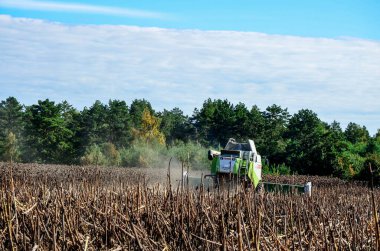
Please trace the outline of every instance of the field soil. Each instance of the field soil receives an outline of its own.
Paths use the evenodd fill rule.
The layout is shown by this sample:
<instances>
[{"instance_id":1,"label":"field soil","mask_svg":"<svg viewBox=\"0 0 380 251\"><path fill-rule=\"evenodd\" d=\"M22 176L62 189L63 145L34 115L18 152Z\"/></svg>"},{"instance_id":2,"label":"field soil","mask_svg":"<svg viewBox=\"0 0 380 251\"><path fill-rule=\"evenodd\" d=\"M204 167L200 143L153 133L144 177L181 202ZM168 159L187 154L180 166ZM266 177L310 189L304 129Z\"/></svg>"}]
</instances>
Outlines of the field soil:
<instances>
[{"instance_id":1,"label":"field soil","mask_svg":"<svg viewBox=\"0 0 380 251\"><path fill-rule=\"evenodd\" d=\"M220 189L208 189L204 186L193 186L181 185L182 169L179 165L172 165L168 176L168 169L110 168L90 166L74 166L0 163L1 200L0 209L0 250L259 250L380 250L380 241L378 229L378 220L380 200L380 189L375 189L373 193L366 182L347 182L335 178L308 176L264 176L264 181L292 184L303 184L310 181L313 185L311 196L296 192L267 192L239 186ZM191 176L200 177L208 171L190 171Z\"/></svg>"}]
</instances>

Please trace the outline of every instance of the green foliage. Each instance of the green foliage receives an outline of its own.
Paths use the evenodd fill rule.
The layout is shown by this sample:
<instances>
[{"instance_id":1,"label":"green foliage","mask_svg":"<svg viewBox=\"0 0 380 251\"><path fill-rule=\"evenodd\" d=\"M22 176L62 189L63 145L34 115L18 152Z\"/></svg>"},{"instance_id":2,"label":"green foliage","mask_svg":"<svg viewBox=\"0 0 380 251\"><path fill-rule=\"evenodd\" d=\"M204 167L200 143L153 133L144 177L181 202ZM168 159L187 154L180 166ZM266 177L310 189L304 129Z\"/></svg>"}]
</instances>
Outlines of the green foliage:
<instances>
[{"instance_id":1,"label":"green foliage","mask_svg":"<svg viewBox=\"0 0 380 251\"><path fill-rule=\"evenodd\" d=\"M177 141L169 150L169 155L174 157L180 161L180 162L185 163L190 165L190 168L199 170L208 168L209 166L209 161L207 157L207 149L203 147L199 144L197 144L193 142L189 142L185 143L181 141Z\"/></svg>"},{"instance_id":2,"label":"green foliage","mask_svg":"<svg viewBox=\"0 0 380 251\"><path fill-rule=\"evenodd\" d=\"M373 179L374 185L380 186L380 155L378 154L370 154L365 161L363 165L363 167L361 171L358 175L358 177L359 179L371 181L373 175ZM370 170L370 168L369 170L370 164L373 172L371 175Z\"/></svg>"},{"instance_id":3,"label":"green foliage","mask_svg":"<svg viewBox=\"0 0 380 251\"><path fill-rule=\"evenodd\" d=\"M142 116L145 109L146 109L151 113L149 114L155 115L155 113L150 103L144 99L136 99L132 101L130 108L130 114L132 123L132 127L139 130L142 124Z\"/></svg>"},{"instance_id":4,"label":"green foliage","mask_svg":"<svg viewBox=\"0 0 380 251\"><path fill-rule=\"evenodd\" d=\"M292 173L292 172L291 168L282 163L283 164L275 165L270 165L264 164L262 168L262 173L265 174L278 175L276 176L283 175L291 175Z\"/></svg>"},{"instance_id":5,"label":"green foliage","mask_svg":"<svg viewBox=\"0 0 380 251\"><path fill-rule=\"evenodd\" d=\"M102 166L107 165L107 160L103 153L102 152L101 147L95 144L94 144L87 148L87 149L84 156L80 160L82 165L94 165L98 166L98 165Z\"/></svg>"},{"instance_id":6,"label":"green foliage","mask_svg":"<svg viewBox=\"0 0 380 251\"><path fill-rule=\"evenodd\" d=\"M121 161L122 166L131 167L157 168L166 166L168 162L168 158L165 154L166 149L163 145L156 143L151 143L149 144L143 141L135 141L129 148L125 148L120 151Z\"/></svg>"},{"instance_id":7,"label":"green foliage","mask_svg":"<svg viewBox=\"0 0 380 251\"><path fill-rule=\"evenodd\" d=\"M5 101L1 101L0 106L0 127L1 129L0 134L0 138L4 139L4 138L8 136L9 132L11 132L17 136L15 137L20 137L23 129L24 124L23 121L23 109L22 105L18 102L16 98L12 97L8 97Z\"/></svg>"},{"instance_id":8,"label":"green foliage","mask_svg":"<svg viewBox=\"0 0 380 251\"><path fill-rule=\"evenodd\" d=\"M265 164L263 164L262 167L262 174L271 174L271 170L269 165Z\"/></svg>"},{"instance_id":9,"label":"green foliage","mask_svg":"<svg viewBox=\"0 0 380 251\"><path fill-rule=\"evenodd\" d=\"M344 151L340 153L339 153L337 157L337 164L335 167L334 174L339 177L346 179L351 179L362 172L366 159L358 154L348 151Z\"/></svg>"},{"instance_id":10,"label":"green foliage","mask_svg":"<svg viewBox=\"0 0 380 251\"><path fill-rule=\"evenodd\" d=\"M249 119L249 122L246 128L248 138L253 139L254 139L257 149L259 152L265 154L265 143L266 137L264 129L265 129L265 119L262 112L260 110L257 106L253 106L250 111L248 115Z\"/></svg>"},{"instance_id":11,"label":"green foliage","mask_svg":"<svg viewBox=\"0 0 380 251\"><path fill-rule=\"evenodd\" d=\"M285 151L287 142L285 140L283 136L287 129L288 122L290 116L287 110L280 107L281 106L273 105L267 108L262 114L263 118L264 118L263 139L262 145L260 149L262 155L266 156L269 159L270 163L283 163L285 160Z\"/></svg>"},{"instance_id":12,"label":"green foliage","mask_svg":"<svg viewBox=\"0 0 380 251\"><path fill-rule=\"evenodd\" d=\"M69 138L70 146L66 150L66 156L62 159L63 163L70 164L77 163L82 153L80 152L81 138L79 133L80 127L80 112L78 111L71 105L67 101L63 101L63 102L59 104L61 108L61 115L64 121L64 127L68 129L73 135Z\"/></svg>"},{"instance_id":13,"label":"green foliage","mask_svg":"<svg viewBox=\"0 0 380 251\"><path fill-rule=\"evenodd\" d=\"M234 120L231 126L232 131L234 135L233 137L237 140L244 140L248 138L250 138L250 131L246 129L251 125L252 121L250 119L250 114L248 110L245 105L246 104L240 103L237 104L237 105L233 107L234 119L232 120Z\"/></svg>"},{"instance_id":14,"label":"green foliage","mask_svg":"<svg viewBox=\"0 0 380 251\"><path fill-rule=\"evenodd\" d=\"M350 122L344 132L336 121L329 125L318 118L312 110L302 109L291 116L287 110L277 105L268 106L263 112L256 105L249 109L242 103L235 105L226 100L206 100L200 109L195 109L192 117L185 116L179 108L155 113L149 101L136 99L128 106L125 101L111 100L106 104L97 101L89 108L85 108L79 112L66 101L57 104L47 99L25 108L12 96L0 102L0 156L4 159L18 159L24 162L63 163L68 164L77 163L101 165L153 167L166 167L170 157L174 157L183 162L187 162L195 169L209 166L206 156L207 149L203 147L211 145L221 149L230 137L240 141L254 139L258 151L271 166L263 165L263 172L285 174L291 171L304 174L333 175L349 179L369 179L368 164L374 165L375 177L378 177L378 161L380 154L380 130L372 138L364 126Z\"/></svg>"},{"instance_id":15,"label":"green foliage","mask_svg":"<svg viewBox=\"0 0 380 251\"><path fill-rule=\"evenodd\" d=\"M293 115L289 121L288 130L285 135L289 142L286 149L287 157L287 164L292 166L294 169L303 174L328 174L332 172L331 167L329 167L325 161L326 152L328 151L325 139L326 131L325 125L320 120L315 113L310 110L304 109Z\"/></svg>"},{"instance_id":16,"label":"green foliage","mask_svg":"<svg viewBox=\"0 0 380 251\"><path fill-rule=\"evenodd\" d=\"M131 120L128 107L124 101L114 100L110 100L107 108L108 136L108 141L118 147L122 147L125 144L131 140Z\"/></svg>"},{"instance_id":17,"label":"green foliage","mask_svg":"<svg viewBox=\"0 0 380 251\"><path fill-rule=\"evenodd\" d=\"M94 144L101 144L108 141L117 147L122 147L131 140L131 120L128 107L124 101L114 100L109 100L108 105L103 104L99 101L96 101L89 109L85 108L82 112L80 118L79 128L77 132L77 137L80 138L79 147L82 155L87 146Z\"/></svg>"},{"instance_id":18,"label":"green foliage","mask_svg":"<svg viewBox=\"0 0 380 251\"><path fill-rule=\"evenodd\" d=\"M116 148L112 143L105 143L100 145L94 144L87 148L85 154L81 157L80 161L82 165L92 165L113 166L119 166L121 163L121 157L119 152Z\"/></svg>"},{"instance_id":19,"label":"green foliage","mask_svg":"<svg viewBox=\"0 0 380 251\"><path fill-rule=\"evenodd\" d=\"M15 137L22 140L22 134L24 126L23 115L23 109L22 105L18 102L16 98L10 97L3 101L0 102L0 156L3 156L5 154L7 138L11 132Z\"/></svg>"},{"instance_id":20,"label":"green foliage","mask_svg":"<svg viewBox=\"0 0 380 251\"><path fill-rule=\"evenodd\" d=\"M10 131L7 136L5 141L4 148L3 159L10 162L17 161L19 156L19 152L17 144L17 140L15 134L14 134Z\"/></svg>"},{"instance_id":21,"label":"green foliage","mask_svg":"<svg viewBox=\"0 0 380 251\"><path fill-rule=\"evenodd\" d=\"M234 136L233 127L235 122L234 107L228 100L214 100L208 99L203 103L203 107L198 111L197 108L194 112L193 121L194 119L196 125L199 136L203 143L209 142L216 147L219 143L223 145L227 142L229 138Z\"/></svg>"},{"instance_id":22,"label":"green foliage","mask_svg":"<svg viewBox=\"0 0 380 251\"><path fill-rule=\"evenodd\" d=\"M255 105L250 112L244 104L240 103L235 106L227 100L213 100L209 99L204 102L201 110L195 109L192 119L196 129L197 139L205 145L211 144L215 147L219 145L225 145L229 138L234 138L239 141L253 138L260 141L260 140L264 139L264 127L265 121L263 115Z\"/></svg>"},{"instance_id":23,"label":"green foliage","mask_svg":"<svg viewBox=\"0 0 380 251\"><path fill-rule=\"evenodd\" d=\"M103 104L98 100L88 109L86 108L82 111L81 118L81 126L80 124L81 129L80 133L82 138L82 144L84 147L90 145L96 144L100 144L108 141L108 134L109 127L107 115L107 106Z\"/></svg>"},{"instance_id":24,"label":"green foliage","mask_svg":"<svg viewBox=\"0 0 380 251\"><path fill-rule=\"evenodd\" d=\"M359 143L368 142L368 141L370 137L368 132L365 126L363 126L363 127L355 123L350 122L347 127L344 133L348 141L354 144Z\"/></svg>"},{"instance_id":25,"label":"green foliage","mask_svg":"<svg viewBox=\"0 0 380 251\"><path fill-rule=\"evenodd\" d=\"M366 153L369 154L376 154L380 155L380 137L376 137L376 136L373 138L371 138L365 150Z\"/></svg>"},{"instance_id":26,"label":"green foliage","mask_svg":"<svg viewBox=\"0 0 380 251\"><path fill-rule=\"evenodd\" d=\"M158 115L161 120L160 126L160 130L164 135L166 139L166 144L173 145L175 141L179 140L184 141L188 141L194 136L192 136L194 129L193 125L190 122L188 117L184 115L182 111L178 108L175 108L170 111L164 109L164 111L158 114Z\"/></svg>"},{"instance_id":27,"label":"green foliage","mask_svg":"<svg viewBox=\"0 0 380 251\"><path fill-rule=\"evenodd\" d=\"M33 105L26 108L26 139L27 149L24 153L24 159L31 161L36 161L48 163L66 163L67 159L71 157L70 154L73 146L72 139L74 134L68 127L65 119L63 115L63 106L60 104L56 105L53 101L46 100L44 101L39 100L37 105Z\"/></svg>"},{"instance_id":28,"label":"green foliage","mask_svg":"<svg viewBox=\"0 0 380 251\"><path fill-rule=\"evenodd\" d=\"M143 141L135 141L130 147L121 149L120 152L122 166L130 167L161 168L167 167L170 158L173 157L185 164L189 164L192 169L203 169L208 168L209 164L207 157L207 149L198 144L191 142L185 143L181 141L177 141L169 148L167 148L158 143L149 144Z\"/></svg>"},{"instance_id":29,"label":"green foliage","mask_svg":"<svg viewBox=\"0 0 380 251\"><path fill-rule=\"evenodd\" d=\"M116 148L114 144L110 143L105 143L101 145L102 152L104 156L106 159L107 165L112 166L119 166L121 163L121 157L119 152Z\"/></svg>"}]
</instances>

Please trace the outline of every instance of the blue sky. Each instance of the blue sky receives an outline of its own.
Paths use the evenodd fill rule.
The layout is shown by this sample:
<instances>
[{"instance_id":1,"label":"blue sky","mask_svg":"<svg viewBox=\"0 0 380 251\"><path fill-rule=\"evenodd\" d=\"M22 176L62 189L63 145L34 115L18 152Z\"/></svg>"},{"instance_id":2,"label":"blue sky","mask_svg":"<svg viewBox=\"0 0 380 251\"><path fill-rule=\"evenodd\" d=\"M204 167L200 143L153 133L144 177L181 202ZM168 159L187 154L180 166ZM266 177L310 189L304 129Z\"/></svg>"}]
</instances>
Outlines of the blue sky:
<instances>
[{"instance_id":1,"label":"blue sky","mask_svg":"<svg viewBox=\"0 0 380 251\"><path fill-rule=\"evenodd\" d=\"M71 24L118 24L168 28L187 29L249 31L288 35L319 37L337 37L346 36L373 39L380 39L380 0L317 0L311 1L289 0L237 0L233 1L219 0L176 0L141 0L117 1L113 0L105 1L62 1L0 0L1 13L18 17L25 17L43 19ZM109 8L115 8L140 12L141 15L114 13L102 13L84 8L74 11L75 5ZM69 10L62 7L66 5L74 7Z\"/></svg>"},{"instance_id":2,"label":"blue sky","mask_svg":"<svg viewBox=\"0 0 380 251\"><path fill-rule=\"evenodd\" d=\"M245 1L148 1L144 0L116 1L50 1L28 0L0 0L0 99L14 96L27 105L36 103L38 99L49 98L58 102L67 100L79 109L92 105L96 99L106 102L110 99L122 99L128 102L136 98L147 98L157 110L179 107L191 116L194 107L200 107L206 98L226 98L235 103L242 102L249 106L258 105L262 110L274 103L286 107L293 113L303 108L313 109L325 122L340 121L343 129L350 121L365 125L373 135L380 126L380 28L380 1L334 1L330 0L308 1L279 0Z\"/></svg>"}]
</instances>

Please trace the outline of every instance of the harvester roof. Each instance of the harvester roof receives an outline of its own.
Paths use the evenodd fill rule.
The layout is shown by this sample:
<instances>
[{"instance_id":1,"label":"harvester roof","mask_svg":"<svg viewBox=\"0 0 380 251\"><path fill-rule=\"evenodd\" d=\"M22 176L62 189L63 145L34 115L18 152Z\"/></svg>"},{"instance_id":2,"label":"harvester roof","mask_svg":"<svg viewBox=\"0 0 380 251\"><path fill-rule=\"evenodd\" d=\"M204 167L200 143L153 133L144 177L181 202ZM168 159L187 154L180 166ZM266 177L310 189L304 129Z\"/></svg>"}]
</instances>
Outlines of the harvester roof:
<instances>
[{"instance_id":1,"label":"harvester roof","mask_svg":"<svg viewBox=\"0 0 380 251\"><path fill-rule=\"evenodd\" d=\"M235 139L231 138L230 138L225 147L224 150L244 151L251 151L255 153L257 152L256 149L255 145L253 141L254 140L248 140L248 143L240 143L235 141Z\"/></svg>"}]
</instances>

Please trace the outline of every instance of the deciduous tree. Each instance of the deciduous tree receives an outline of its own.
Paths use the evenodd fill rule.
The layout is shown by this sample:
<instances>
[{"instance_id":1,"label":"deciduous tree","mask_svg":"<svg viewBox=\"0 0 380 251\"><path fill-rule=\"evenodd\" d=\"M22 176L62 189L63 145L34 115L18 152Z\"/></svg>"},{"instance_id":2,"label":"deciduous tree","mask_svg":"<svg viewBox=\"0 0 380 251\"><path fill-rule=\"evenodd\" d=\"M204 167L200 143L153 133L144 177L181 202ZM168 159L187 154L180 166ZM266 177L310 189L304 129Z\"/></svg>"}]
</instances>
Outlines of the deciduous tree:
<instances>
[{"instance_id":1,"label":"deciduous tree","mask_svg":"<svg viewBox=\"0 0 380 251\"><path fill-rule=\"evenodd\" d=\"M153 142L158 142L163 145L165 144L165 137L163 133L159 130L160 126L160 122L159 118L155 116L150 112L148 108L145 108L142 114L141 123L140 129L135 129L135 138L138 140L142 140L146 142L146 143Z\"/></svg>"},{"instance_id":2,"label":"deciduous tree","mask_svg":"<svg viewBox=\"0 0 380 251\"><path fill-rule=\"evenodd\" d=\"M151 105L147 100L143 99L136 99L132 101L130 108L130 114L133 128L140 129L140 127L142 124L142 119L144 110L146 109L148 110L150 114L154 115L155 113Z\"/></svg>"}]
</instances>

